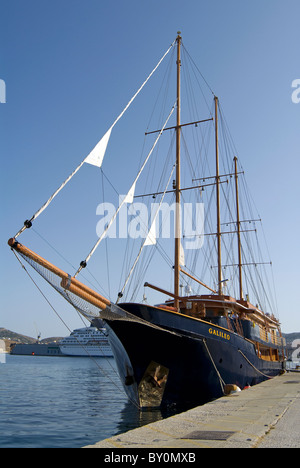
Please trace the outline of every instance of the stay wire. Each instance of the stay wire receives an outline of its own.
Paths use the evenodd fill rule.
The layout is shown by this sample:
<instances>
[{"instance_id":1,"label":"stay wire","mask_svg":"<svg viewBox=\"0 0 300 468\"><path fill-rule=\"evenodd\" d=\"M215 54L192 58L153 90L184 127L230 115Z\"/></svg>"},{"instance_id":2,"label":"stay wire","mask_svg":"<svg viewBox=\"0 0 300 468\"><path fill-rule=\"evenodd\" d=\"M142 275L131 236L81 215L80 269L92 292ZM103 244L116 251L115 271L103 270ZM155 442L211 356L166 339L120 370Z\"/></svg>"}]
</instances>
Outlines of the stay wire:
<instances>
[{"instance_id":1,"label":"stay wire","mask_svg":"<svg viewBox=\"0 0 300 468\"><path fill-rule=\"evenodd\" d=\"M15 251L11 249L15 256L21 267L26 273L33 283L42 296L48 304L55 314L71 334L72 331L57 311L35 281L26 268ZM90 359L94 362L98 369L117 389L123 393L124 393L124 389L119 386L103 369L89 352L84 348L86 351ZM133 400L128 396L128 397L132 404L134 404L138 409L139 407L135 401ZM111 366L111 367L115 373L116 373L115 369ZM79 342L81 346L83 346L79 341L77 342Z\"/></svg>"},{"instance_id":2,"label":"stay wire","mask_svg":"<svg viewBox=\"0 0 300 468\"><path fill-rule=\"evenodd\" d=\"M63 256L61 252L57 250L57 248L52 245L44 236L35 229L32 226L32 231L38 236L65 262L74 270L74 273L76 271L76 267L65 257ZM93 274L88 268L86 268L86 272L92 277L96 284L94 284L83 274L82 273L82 277L90 284L93 289L98 290L105 296L108 297L108 293Z\"/></svg>"}]
</instances>

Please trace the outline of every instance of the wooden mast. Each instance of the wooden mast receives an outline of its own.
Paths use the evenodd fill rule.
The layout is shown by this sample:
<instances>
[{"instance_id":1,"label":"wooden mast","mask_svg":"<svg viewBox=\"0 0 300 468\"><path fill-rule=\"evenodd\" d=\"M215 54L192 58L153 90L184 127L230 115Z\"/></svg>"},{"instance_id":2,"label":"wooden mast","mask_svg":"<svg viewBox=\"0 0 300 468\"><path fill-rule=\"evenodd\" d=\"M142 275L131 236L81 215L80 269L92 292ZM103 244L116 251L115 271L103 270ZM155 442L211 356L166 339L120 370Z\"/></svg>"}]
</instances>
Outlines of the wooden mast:
<instances>
[{"instance_id":1,"label":"wooden mast","mask_svg":"<svg viewBox=\"0 0 300 468\"><path fill-rule=\"evenodd\" d=\"M180 100L181 82L181 77L180 73L181 69L181 43L182 39L179 31L178 33L177 40L177 115L176 138L176 186L175 190L176 196L176 216L175 239L175 252L174 275L174 292L175 300L174 305L177 310L179 310L179 302L180 272L180 256L181 234L180 204L180 149L181 129L180 125L181 115L181 104Z\"/></svg>"},{"instance_id":2,"label":"wooden mast","mask_svg":"<svg viewBox=\"0 0 300 468\"><path fill-rule=\"evenodd\" d=\"M220 186L219 163L219 158L218 135L218 97L214 96L215 104L215 140L216 162L216 186L217 196L216 194L217 200L217 240L218 262L218 286L217 290L219 295L222 295L222 274L221 251L221 230L220 207Z\"/></svg>"},{"instance_id":3,"label":"wooden mast","mask_svg":"<svg viewBox=\"0 0 300 468\"><path fill-rule=\"evenodd\" d=\"M235 169L235 177L236 199L236 204L237 224L238 246L238 256L239 278L239 292L240 300L244 299L243 298L242 276L242 261L241 240L241 227L239 208L239 199L238 180L237 159L237 157L234 157Z\"/></svg>"}]
</instances>

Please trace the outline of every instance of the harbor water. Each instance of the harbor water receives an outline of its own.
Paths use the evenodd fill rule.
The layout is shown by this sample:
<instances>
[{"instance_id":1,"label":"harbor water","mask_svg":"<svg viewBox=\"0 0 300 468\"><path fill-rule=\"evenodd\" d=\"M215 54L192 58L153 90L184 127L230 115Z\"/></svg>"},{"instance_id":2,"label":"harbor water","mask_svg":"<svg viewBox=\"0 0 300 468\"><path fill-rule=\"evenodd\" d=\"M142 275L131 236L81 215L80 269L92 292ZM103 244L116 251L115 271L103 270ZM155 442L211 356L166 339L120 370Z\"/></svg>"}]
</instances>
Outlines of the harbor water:
<instances>
[{"instance_id":1,"label":"harbor water","mask_svg":"<svg viewBox=\"0 0 300 468\"><path fill-rule=\"evenodd\" d=\"M4 363L0 363L0 448L79 448L158 420L162 419L164 415L159 411L141 412L133 405L128 402L116 372L114 359L35 356L20 356L6 355Z\"/></svg>"}]
</instances>

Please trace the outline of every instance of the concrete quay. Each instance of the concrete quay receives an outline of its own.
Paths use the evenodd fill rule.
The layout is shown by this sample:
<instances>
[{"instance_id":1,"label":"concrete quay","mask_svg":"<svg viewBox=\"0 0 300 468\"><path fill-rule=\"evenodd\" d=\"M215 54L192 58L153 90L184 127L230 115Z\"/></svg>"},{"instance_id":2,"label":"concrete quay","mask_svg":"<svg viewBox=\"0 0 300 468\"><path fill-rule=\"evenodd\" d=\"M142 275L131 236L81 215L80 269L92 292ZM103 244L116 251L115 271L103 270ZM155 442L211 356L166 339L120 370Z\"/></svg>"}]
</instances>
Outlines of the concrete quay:
<instances>
[{"instance_id":1,"label":"concrete quay","mask_svg":"<svg viewBox=\"0 0 300 468\"><path fill-rule=\"evenodd\" d=\"M84 448L124 449L138 449L143 448L150 449L186 449L193 450L201 448L300 448L300 372L292 371L237 393L227 396L180 414L102 441Z\"/></svg>"}]
</instances>

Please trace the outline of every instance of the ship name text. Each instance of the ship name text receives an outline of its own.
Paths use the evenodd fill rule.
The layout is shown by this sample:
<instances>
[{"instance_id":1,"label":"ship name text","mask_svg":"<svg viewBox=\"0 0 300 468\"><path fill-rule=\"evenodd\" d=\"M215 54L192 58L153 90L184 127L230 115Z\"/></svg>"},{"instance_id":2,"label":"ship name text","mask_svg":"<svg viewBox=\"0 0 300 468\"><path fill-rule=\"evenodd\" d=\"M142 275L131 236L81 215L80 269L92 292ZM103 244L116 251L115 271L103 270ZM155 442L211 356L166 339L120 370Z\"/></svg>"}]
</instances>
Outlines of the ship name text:
<instances>
[{"instance_id":1,"label":"ship name text","mask_svg":"<svg viewBox=\"0 0 300 468\"><path fill-rule=\"evenodd\" d=\"M213 328L210 328L209 330L209 334L217 336L227 340L230 340L230 334L227 334L220 330L217 330Z\"/></svg>"}]
</instances>

